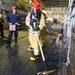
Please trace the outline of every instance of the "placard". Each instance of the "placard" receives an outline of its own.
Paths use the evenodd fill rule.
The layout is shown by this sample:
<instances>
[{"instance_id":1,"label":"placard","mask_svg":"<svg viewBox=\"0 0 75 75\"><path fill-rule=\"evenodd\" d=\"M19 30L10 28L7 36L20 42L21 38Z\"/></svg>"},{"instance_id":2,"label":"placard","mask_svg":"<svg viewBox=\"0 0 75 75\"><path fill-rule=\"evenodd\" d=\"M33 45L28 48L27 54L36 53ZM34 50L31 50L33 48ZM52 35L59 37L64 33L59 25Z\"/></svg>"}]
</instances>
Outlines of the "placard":
<instances>
[{"instance_id":1,"label":"placard","mask_svg":"<svg viewBox=\"0 0 75 75\"><path fill-rule=\"evenodd\" d=\"M9 31L16 31L16 25L9 25Z\"/></svg>"}]
</instances>

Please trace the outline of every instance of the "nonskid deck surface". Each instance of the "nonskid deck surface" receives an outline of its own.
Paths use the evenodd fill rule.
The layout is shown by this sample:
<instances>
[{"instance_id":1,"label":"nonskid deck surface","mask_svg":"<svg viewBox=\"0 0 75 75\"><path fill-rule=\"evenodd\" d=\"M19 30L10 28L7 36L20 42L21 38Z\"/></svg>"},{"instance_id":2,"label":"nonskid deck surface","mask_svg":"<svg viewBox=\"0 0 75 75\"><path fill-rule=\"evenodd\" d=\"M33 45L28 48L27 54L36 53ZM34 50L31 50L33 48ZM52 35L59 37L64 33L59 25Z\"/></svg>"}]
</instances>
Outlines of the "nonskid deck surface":
<instances>
[{"instance_id":1,"label":"nonskid deck surface","mask_svg":"<svg viewBox=\"0 0 75 75\"><path fill-rule=\"evenodd\" d=\"M28 32L26 31L19 31L19 35L18 42L15 46L14 39L14 37L13 37L11 46L7 48L5 47L6 45L6 41L2 42L0 40L0 75L37 75L38 71L39 72L45 71L45 69L43 61L40 55L40 58L38 60L34 61L30 61L30 55L31 57L33 53L28 51L27 49L29 45L28 36ZM61 65L60 64L60 51L59 47L55 44L56 38L58 34L59 32L60 34L60 32L56 30L57 31L53 30L54 31L50 30L46 35L44 45L43 50L46 60L46 62L48 70L56 70L56 71L49 74L50 75L60 75L59 70ZM5 32L5 36L7 36L8 33ZM7 38L3 39L6 40L6 39Z\"/></svg>"}]
</instances>

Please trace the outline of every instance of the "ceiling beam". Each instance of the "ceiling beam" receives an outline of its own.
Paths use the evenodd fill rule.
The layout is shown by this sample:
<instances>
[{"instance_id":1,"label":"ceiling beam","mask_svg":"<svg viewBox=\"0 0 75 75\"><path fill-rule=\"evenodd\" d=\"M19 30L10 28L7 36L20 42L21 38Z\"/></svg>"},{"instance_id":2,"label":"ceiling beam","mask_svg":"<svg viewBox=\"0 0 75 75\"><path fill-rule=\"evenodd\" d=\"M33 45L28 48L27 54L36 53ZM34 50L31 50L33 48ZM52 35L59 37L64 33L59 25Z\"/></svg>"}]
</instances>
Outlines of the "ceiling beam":
<instances>
[{"instance_id":1,"label":"ceiling beam","mask_svg":"<svg viewBox=\"0 0 75 75\"><path fill-rule=\"evenodd\" d=\"M56 7L54 0L52 0L54 6ZM60 12L59 9L57 9L55 10L59 13Z\"/></svg>"}]
</instances>

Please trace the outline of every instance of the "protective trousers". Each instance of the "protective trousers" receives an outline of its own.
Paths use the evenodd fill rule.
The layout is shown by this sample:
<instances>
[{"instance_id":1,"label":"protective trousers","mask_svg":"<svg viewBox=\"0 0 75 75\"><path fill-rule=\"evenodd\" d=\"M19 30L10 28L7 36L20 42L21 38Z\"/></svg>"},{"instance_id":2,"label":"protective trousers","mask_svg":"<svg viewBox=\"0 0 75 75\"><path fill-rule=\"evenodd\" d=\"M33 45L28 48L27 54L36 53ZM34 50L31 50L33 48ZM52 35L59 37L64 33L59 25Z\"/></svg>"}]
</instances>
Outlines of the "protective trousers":
<instances>
[{"instance_id":1,"label":"protective trousers","mask_svg":"<svg viewBox=\"0 0 75 75\"><path fill-rule=\"evenodd\" d=\"M34 55L39 55L39 45L38 38L40 41L41 46L43 46L43 41L42 40L44 39L41 38L42 34L41 32L39 36L37 36L35 32L30 32L29 35L29 41L31 45L34 49Z\"/></svg>"},{"instance_id":2,"label":"protective trousers","mask_svg":"<svg viewBox=\"0 0 75 75\"><path fill-rule=\"evenodd\" d=\"M15 43L17 43L18 31L10 31L9 32L7 44L11 44L11 41L13 32L14 32L15 39Z\"/></svg>"}]
</instances>

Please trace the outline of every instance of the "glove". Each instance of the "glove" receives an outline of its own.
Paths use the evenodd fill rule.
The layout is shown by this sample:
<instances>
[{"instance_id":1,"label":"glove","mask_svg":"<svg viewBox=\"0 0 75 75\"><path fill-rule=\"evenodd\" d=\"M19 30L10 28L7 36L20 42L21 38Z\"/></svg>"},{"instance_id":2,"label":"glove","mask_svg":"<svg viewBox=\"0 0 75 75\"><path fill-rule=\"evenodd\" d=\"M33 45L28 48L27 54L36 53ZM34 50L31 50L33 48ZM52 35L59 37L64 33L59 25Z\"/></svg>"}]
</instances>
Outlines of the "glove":
<instances>
[{"instance_id":1,"label":"glove","mask_svg":"<svg viewBox=\"0 0 75 75\"><path fill-rule=\"evenodd\" d=\"M31 27L33 24L33 20L31 20L30 23Z\"/></svg>"},{"instance_id":2,"label":"glove","mask_svg":"<svg viewBox=\"0 0 75 75\"><path fill-rule=\"evenodd\" d=\"M33 31L38 31L39 29L39 27L35 27L34 26Z\"/></svg>"},{"instance_id":3,"label":"glove","mask_svg":"<svg viewBox=\"0 0 75 75\"><path fill-rule=\"evenodd\" d=\"M34 20L33 18L30 22L30 25L34 25L32 24L37 21L35 19Z\"/></svg>"}]
</instances>

